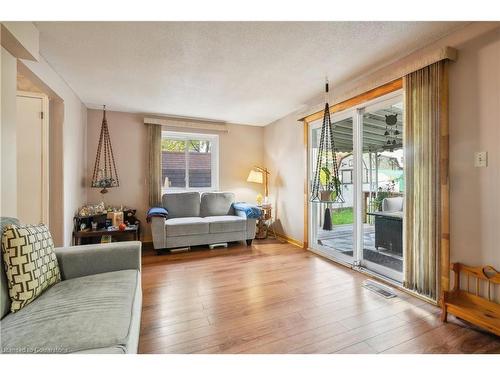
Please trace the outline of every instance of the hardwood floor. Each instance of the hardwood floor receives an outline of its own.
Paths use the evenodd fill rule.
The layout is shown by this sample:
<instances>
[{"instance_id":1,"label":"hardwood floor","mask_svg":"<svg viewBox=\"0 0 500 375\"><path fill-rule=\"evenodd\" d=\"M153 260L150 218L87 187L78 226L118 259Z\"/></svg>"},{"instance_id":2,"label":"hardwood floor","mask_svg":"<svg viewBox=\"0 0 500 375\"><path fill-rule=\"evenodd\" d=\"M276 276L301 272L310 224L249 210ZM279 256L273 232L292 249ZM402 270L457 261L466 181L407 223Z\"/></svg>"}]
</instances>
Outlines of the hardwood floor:
<instances>
[{"instance_id":1,"label":"hardwood floor","mask_svg":"<svg viewBox=\"0 0 500 375\"><path fill-rule=\"evenodd\" d=\"M500 353L500 338L472 329L451 316L447 325L440 322L438 308L404 293L399 293L397 298L387 300L365 289L361 285L366 276L336 264L292 245L267 240L254 242L253 246L234 245L226 249L202 249L190 252L157 256L153 250L144 250L142 275L143 289L143 303L142 324L139 348L139 353Z\"/></svg>"}]
</instances>

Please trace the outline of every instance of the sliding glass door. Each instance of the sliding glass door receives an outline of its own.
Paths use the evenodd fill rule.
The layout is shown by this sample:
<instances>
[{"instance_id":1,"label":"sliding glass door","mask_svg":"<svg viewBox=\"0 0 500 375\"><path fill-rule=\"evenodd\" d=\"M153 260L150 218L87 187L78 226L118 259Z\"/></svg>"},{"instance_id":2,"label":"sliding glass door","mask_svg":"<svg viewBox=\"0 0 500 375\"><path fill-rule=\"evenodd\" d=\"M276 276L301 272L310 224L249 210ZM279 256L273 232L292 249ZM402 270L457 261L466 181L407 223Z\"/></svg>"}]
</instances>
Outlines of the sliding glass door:
<instances>
[{"instance_id":1,"label":"sliding glass door","mask_svg":"<svg viewBox=\"0 0 500 375\"><path fill-rule=\"evenodd\" d=\"M403 261L403 224L404 181L403 136L403 105L401 97L395 97L364 108L362 115L362 145L363 183L361 202L361 221L363 238L360 253L360 264L368 269L402 283Z\"/></svg>"},{"instance_id":2,"label":"sliding glass door","mask_svg":"<svg viewBox=\"0 0 500 375\"><path fill-rule=\"evenodd\" d=\"M373 272L398 282L402 282L403 260L403 212L404 200L403 119L402 94L394 93L388 96L333 116L334 135L341 188L344 203L310 203L309 222L309 242L312 250L335 260ZM322 121L310 124L309 145L309 182L314 173ZM325 227L325 210L330 207L332 228Z\"/></svg>"},{"instance_id":3,"label":"sliding glass door","mask_svg":"<svg viewBox=\"0 0 500 375\"><path fill-rule=\"evenodd\" d=\"M353 118L351 112L344 115L333 116L332 121L334 128L334 136L337 153L337 160L339 164L339 177L341 185L341 194L345 203L325 203L315 202L310 204L310 230L313 246L315 250L344 263L353 264L355 247L354 224L354 206L355 196L354 192L353 130ZM321 120L311 125L309 138L310 142L310 171L316 170L317 157L321 132ZM328 207L332 226L330 227L324 223L329 220L324 215Z\"/></svg>"}]
</instances>

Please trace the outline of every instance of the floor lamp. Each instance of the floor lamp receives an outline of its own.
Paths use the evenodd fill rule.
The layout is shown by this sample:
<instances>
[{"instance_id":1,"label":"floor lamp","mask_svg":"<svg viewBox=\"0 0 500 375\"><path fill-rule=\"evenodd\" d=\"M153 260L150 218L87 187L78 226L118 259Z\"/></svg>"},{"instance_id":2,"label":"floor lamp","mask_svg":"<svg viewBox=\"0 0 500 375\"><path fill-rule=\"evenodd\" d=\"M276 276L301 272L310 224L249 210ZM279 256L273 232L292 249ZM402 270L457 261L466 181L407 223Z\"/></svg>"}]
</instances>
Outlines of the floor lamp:
<instances>
[{"instance_id":1,"label":"floor lamp","mask_svg":"<svg viewBox=\"0 0 500 375\"><path fill-rule=\"evenodd\" d=\"M269 198L268 197L269 191L268 180L268 176L270 173L267 168L256 166L252 169L251 169L247 179L248 182L252 182L262 184L264 184L264 203L268 203Z\"/></svg>"}]
</instances>

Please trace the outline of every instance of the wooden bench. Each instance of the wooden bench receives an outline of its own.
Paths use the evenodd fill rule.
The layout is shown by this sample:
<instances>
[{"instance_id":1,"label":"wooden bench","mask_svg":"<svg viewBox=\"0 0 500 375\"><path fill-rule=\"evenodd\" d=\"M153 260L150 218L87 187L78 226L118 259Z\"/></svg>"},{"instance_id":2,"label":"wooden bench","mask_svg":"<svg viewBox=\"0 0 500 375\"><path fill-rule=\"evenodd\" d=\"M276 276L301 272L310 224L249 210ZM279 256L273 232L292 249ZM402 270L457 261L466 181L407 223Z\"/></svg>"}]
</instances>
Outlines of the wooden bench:
<instances>
[{"instance_id":1,"label":"wooden bench","mask_svg":"<svg viewBox=\"0 0 500 375\"><path fill-rule=\"evenodd\" d=\"M454 273L454 285L452 290L444 293L443 300L441 321L447 322L447 314L450 313L458 317L500 336L500 305L494 301L495 286L500 284L500 273L490 266L478 267L471 267L458 263L454 263L450 265ZM461 280L466 281L466 288L461 288ZM473 291L471 293L471 282Z\"/></svg>"}]
</instances>

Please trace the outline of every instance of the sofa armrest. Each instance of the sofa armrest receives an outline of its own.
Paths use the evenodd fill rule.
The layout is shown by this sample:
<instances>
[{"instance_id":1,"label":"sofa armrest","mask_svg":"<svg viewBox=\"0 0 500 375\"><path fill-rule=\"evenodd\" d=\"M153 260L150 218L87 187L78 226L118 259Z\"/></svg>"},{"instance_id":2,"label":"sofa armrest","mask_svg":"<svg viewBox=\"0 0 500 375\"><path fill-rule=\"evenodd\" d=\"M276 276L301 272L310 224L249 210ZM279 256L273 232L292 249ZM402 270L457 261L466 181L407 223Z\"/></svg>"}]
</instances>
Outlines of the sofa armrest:
<instances>
[{"instance_id":1,"label":"sofa armrest","mask_svg":"<svg viewBox=\"0 0 500 375\"><path fill-rule=\"evenodd\" d=\"M256 230L256 225L257 219L253 218L247 218L247 214L243 211L239 210L235 210L235 215L246 219L246 239L253 239L255 238Z\"/></svg>"},{"instance_id":2,"label":"sofa armrest","mask_svg":"<svg viewBox=\"0 0 500 375\"><path fill-rule=\"evenodd\" d=\"M248 218L247 221L247 240L252 240L255 238L256 232L256 225L257 219Z\"/></svg>"},{"instance_id":3,"label":"sofa armrest","mask_svg":"<svg viewBox=\"0 0 500 375\"><path fill-rule=\"evenodd\" d=\"M137 241L128 241L126 242L118 242L106 244L96 244L58 248L55 249L56 254L63 280L95 274L131 269L141 270L141 242Z\"/></svg>"},{"instance_id":4,"label":"sofa armrest","mask_svg":"<svg viewBox=\"0 0 500 375\"><path fill-rule=\"evenodd\" d=\"M151 229L153 240L153 246L156 250L160 249L164 249L166 246L166 219L162 217L151 217Z\"/></svg>"},{"instance_id":5,"label":"sofa armrest","mask_svg":"<svg viewBox=\"0 0 500 375\"><path fill-rule=\"evenodd\" d=\"M244 211L238 210L234 210L234 215L237 216L241 217L245 219L247 219L247 215Z\"/></svg>"}]
</instances>

